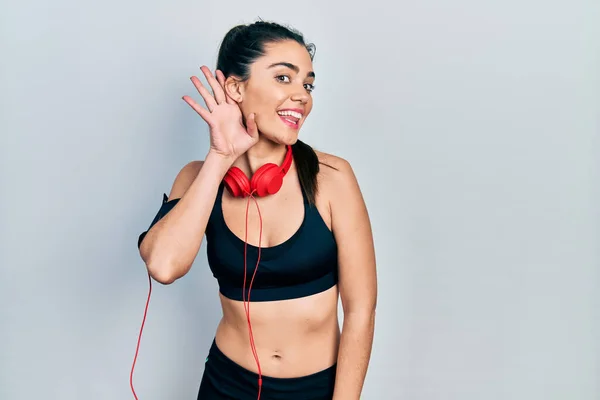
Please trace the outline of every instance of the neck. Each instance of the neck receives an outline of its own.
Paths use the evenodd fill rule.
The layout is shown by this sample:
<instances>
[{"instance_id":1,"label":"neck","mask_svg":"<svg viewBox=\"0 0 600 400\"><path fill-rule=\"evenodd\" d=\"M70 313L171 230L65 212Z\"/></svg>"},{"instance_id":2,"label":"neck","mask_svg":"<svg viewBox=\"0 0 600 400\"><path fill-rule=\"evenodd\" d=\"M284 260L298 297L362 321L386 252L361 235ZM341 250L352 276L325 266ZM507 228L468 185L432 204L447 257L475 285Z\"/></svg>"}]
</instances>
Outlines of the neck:
<instances>
[{"instance_id":1,"label":"neck","mask_svg":"<svg viewBox=\"0 0 600 400\"><path fill-rule=\"evenodd\" d=\"M253 175L260 167L267 163L272 163L277 165L281 165L285 157L287 146L260 137L258 142L245 153L236 160L234 164L249 176Z\"/></svg>"}]
</instances>

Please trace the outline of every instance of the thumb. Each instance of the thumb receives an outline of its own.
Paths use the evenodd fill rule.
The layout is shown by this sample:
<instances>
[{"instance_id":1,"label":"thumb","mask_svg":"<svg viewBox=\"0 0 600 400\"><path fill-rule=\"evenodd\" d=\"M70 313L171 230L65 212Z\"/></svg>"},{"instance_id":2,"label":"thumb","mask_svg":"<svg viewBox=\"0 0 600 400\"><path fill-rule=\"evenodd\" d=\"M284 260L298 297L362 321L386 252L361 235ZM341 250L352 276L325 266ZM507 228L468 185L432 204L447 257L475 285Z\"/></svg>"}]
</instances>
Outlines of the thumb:
<instances>
[{"instance_id":1,"label":"thumb","mask_svg":"<svg viewBox=\"0 0 600 400\"><path fill-rule=\"evenodd\" d=\"M246 120L247 131L250 136L255 139L258 137L258 130L257 125L255 119L256 114L255 113L251 113L248 117L247 122Z\"/></svg>"}]
</instances>

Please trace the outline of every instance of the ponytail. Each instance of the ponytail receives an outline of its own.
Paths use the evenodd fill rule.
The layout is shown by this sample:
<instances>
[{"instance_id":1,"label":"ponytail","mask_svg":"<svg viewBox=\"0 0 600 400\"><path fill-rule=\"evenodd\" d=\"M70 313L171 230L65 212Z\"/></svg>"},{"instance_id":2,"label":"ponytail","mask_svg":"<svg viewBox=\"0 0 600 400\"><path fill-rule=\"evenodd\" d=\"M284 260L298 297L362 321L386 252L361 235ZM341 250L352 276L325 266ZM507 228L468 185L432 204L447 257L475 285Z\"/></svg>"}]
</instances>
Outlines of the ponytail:
<instances>
[{"instance_id":1,"label":"ponytail","mask_svg":"<svg viewBox=\"0 0 600 400\"><path fill-rule=\"evenodd\" d=\"M292 145L293 156L297 171L301 187L307 197L308 201L311 205L315 205L316 194L318 190L317 177L320 170L320 164L333 168L327 164L320 162L316 153L312 147L298 139L295 144Z\"/></svg>"}]
</instances>

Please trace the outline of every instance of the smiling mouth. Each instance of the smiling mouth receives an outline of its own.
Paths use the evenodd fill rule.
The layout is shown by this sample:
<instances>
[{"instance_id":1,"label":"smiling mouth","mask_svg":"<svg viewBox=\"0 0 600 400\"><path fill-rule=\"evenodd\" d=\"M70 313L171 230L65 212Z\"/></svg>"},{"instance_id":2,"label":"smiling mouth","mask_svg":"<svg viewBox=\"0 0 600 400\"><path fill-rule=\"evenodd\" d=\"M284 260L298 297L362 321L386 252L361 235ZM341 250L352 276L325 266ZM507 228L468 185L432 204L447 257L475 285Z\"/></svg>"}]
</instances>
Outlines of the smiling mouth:
<instances>
[{"instance_id":1,"label":"smiling mouth","mask_svg":"<svg viewBox=\"0 0 600 400\"><path fill-rule=\"evenodd\" d=\"M277 113L281 120L287 125L293 128L297 128L299 127L299 123L303 116L302 114L294 111L290 111L286 110L287 111L281 111Z\"/></svg>"}]
</instances>

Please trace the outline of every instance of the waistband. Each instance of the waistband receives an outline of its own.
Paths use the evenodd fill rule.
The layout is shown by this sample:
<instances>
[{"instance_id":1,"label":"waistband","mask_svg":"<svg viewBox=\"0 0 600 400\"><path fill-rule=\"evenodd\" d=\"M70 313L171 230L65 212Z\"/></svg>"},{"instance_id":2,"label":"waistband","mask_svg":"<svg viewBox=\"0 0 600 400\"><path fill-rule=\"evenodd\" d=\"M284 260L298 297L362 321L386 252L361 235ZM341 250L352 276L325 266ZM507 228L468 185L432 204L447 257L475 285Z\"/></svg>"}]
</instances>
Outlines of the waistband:
<instances>
[{"instance_id":1,"label":"waistband","mask_svg":"<svg viewBox=\"0 0 600 400\"><path fill-rule=\"evenodd\" d=\"M261 400L331 400L335 383L336 363L330 367L309 375L290 378L279 378L262 375L263 383L261 393ZM206 361L204 374L217 391L224 395L239 399L256 399L258 392L258 374L241 366L226 356L218 347L214 338Z\"/></svg>"}]
</instances>

